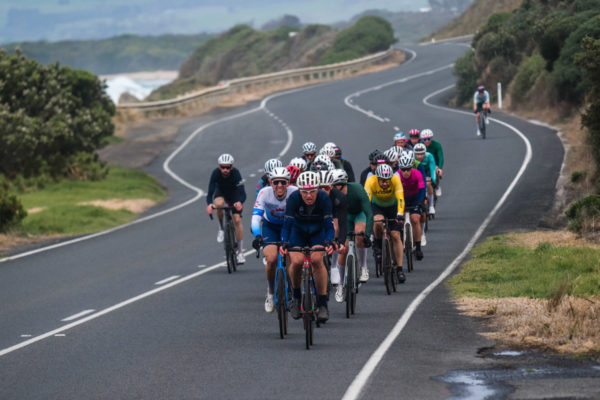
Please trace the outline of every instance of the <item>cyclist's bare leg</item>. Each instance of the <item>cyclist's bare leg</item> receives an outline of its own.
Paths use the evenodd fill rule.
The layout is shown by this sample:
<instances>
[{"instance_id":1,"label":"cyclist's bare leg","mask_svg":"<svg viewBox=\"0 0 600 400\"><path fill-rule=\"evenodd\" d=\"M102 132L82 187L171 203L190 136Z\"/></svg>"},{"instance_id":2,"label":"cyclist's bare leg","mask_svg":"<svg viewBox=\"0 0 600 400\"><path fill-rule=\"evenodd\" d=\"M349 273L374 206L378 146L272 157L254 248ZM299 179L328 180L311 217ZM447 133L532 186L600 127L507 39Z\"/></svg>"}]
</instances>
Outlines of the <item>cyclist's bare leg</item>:
<instances>
[{"instance_id":1,"label":"cyclist's bare leg","mask_svg":"<svg viewBox=\"0 0 600 400\"><path fill-rule=\"evenodd\" d=\"M338 258L337 262L341 268L340 270L340 274L343 280L343 269L346 263L346 260L348 252L348 245L349 241L347 238L344 244L344 250L339 252L338 253Z\"/></svg>"},{"instance_id":2,"label":"cyclist's bare leg","mask_svg":"<svg viewBox=\"0 0 600 400\"><path fill-rule=\"evenodd\" d=\"M411 224L413 228L413 235L415 242L420 242L421 240L421 234L422 234L420 221L421 217L421 214L411 214L410 217L411 220Z\"/></svg>"},{"instance_id":3,"label":"cyclist's bare leg","mask_svg":"<svg viewBox=\"0 0 600 400\"><path fill-rule=\"evenodd\" d=\"M240 214L235 213L234 215L233 213L233 218L235 226L235 233L238 244L238 250L241 252L243 248L243 230L242 219Z\"/></svg>"},{"instance_id":4,"label":"cyclist's bare leg","mask_svg":"<svg viewBox=\"0 0 600 400\"><path fill-rule=\"evenodd\" d=\"M401 238L400 232L395 230L391 230L390 235L392 240L395 259L399 267L402 267L403 261L403 244Z\"/></svg>"},{"instance_id":5,"label":"cyclist's bare leg","mask_svg":"<svg viewBox=\"0 0 600 400\"><path fill-rule=\"evenodd\" d=\"M363 236L357 236L355 240L357 249L358 259L358 267L366 267L367 265L366 260L367 252L364 246L363 240ZM356 222L354 229L355 233L365 233L366 229L366 222Z\"/></svg>"},{"instance_id":6,"label":"cyclist's bare leg","mask_svg":"<svg viewBox=\"0 0 600 400\"><path fill-rule=\"evenodd\" d=\"M292 283L292 288L297 289L301 289L301 280L304 257L302 253L296 252L289 252L290 263L288 268L288 272Z\"/></svg>"},{"instance_id":7,"label":"cyclist's bare leg","mask_svg":"<svg viewBox=\"0 0 600 400\"><path fill-rule=\"evenodd\" d=\"M311 261L316 288L319 295L327 295L327 271L323 263L324 252L320 251L318 252L311 252Z\"/></svg>"},{"instance_id":8,"label":"cyclist's bare leg","mask_svg":"<svg viewBox=\"0 0 600 400\"><path fill-rule=\"evenodd\" d=\"M223 230L223 219L224 211L220 208L224 207L225 201L223 197L218 197L214 198L213 203L217 209L216 211L221 230Z\"/></svg>"},{"instance_id":9,"label":"cyclist's bare leg","mask_svg":"<svg viewBox=\"0 0 600 400\"><path fill-rule=\"evenodd\" d=\"M269 289L269 293L272 294L274 293L274 284L276 267L277 259L277 246L273 245L268 245L263 248L263 253L266 259L267 263L265 268L266 272L266 276L268 283Z\"/></svg>"}]
</instances>

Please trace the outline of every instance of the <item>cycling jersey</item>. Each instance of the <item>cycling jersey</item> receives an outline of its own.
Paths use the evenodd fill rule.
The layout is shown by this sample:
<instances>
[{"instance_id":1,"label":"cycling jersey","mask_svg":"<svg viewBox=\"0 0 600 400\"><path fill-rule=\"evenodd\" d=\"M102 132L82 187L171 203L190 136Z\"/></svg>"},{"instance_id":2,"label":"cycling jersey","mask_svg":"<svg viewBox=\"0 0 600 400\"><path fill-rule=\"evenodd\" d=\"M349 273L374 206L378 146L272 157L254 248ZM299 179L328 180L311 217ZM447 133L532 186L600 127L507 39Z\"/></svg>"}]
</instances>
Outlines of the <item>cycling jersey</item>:
<instances>
[{"instance_id":1,"label":"cycling jersey","mask_svg":"<svg viewBox=\"0 0 600 400\"><path fill-rule=\"evenodd\" d=\"M369 166L361 172L360 179L360 183L363 187L368 177L372 175L372 173L374 170Z\"/></svg>"},{"instance_id":2,"label":"cycling jersey","mask_svg":"<svg viewBox=\"0 0 600 400\"><path fill-rule=\"evenodd\" d=\"M246 194L242 177L238 169L234 168L231 171L228 176L224 177L218 167L212 173L210 178L208 192L206 197L207 205L213 204L214 197L224 197L227 203L233 204L238 201L242 203L246 201Z\"/></svg>"},{"instance_id":3,"label":"cycling jersey","mask_svg":"<svg viewBox=\"0 0 600 400\"><path fill-rule=\"evenodd\" d=\"M431 153L433 156L435 160L435 162L438 168L443 169L444 161L444 159L442 147L440 143L434 140L431 140L429 145L427 147L427 152Z\"/></svg>"},{"instance_id":4,"label":"cycling jersey","mask_svg":"<svg viewBox=\"0 0 600 400\"><path fill-rule=\"evenodd\" d=\"M329 194L331 200L332 206L332 214L333 218L338 220L338 239L343 241L347 234L347 201L346 196L341 191L336 188L332 188Z\"/></svg>"},{"instance_id":5,"label":"cycling jersey","mask_svg":"<svg viewBox=\"0 0 600 400\"><path fill-rule=\"evenodd\" d=\"M401 171L397 173L401 180L404 191L404 196L408 204L408 199L416 199L417 203L422 203L425 198L426 192L424 180L421 172L413 168L411 171L410 177L406 178L403 175Z\"/></svg>"},{"instance_id":6,"label":"cycling jersey","mask_svg":"<svg viewBox=\"0 0 600 400\"><path fill-rule=\"evenodd\" d=\"M372 209L370 205L369 197L365 191L363 186L354 182L347 182L347 191L346 198L348 205L347 209L349 222L350 224L350 220L354 221L356 214L364 213L366 217L366 224L365 233L368 237L372 234L373 216ZM348 227L349 230L353 230L353 225Z\"/></svg>"},{"instance_id":7,"label":"cycling jersey","mask_svg":"<svg viewBox=\"0 0 600 400\"><path fill-rule=\"evenodd\" d=\"M279 227L283 226L287 200L291 194L298 190L293 186L288 186L286 196L281 200L277 199L271 186L261 189L255 202L252 217L251 228L254 236L261 235L261 221L266 221L271 225L275 225Z\"/></svg>"},{"instance_id":8,"label":"cycling jersey","mask_svg":"<svg viewBox=\"0 0 600 400\"><path fill-rule=\"evenodd\" d=\"M269 184L269 176L266 172L258 181L256 187L256 196L257 198L259 193L265 186L266 188Z\"/></svg>"},{"instance_id":9,"label":"cycling jersey","mask_svg":"<svg viewBox=\"0 0 600 400\"><path fill-rule=\"evenodd\" d=\"M365 190L369 197L370 201L381 207L389 207L395 205L397 206L397 214L404 214L404 196L402 183L399 177L395 173L391 179L391 183L387 189L383 189L379 184L377 176L373 175L366 180L365 185Z\"/></svg>"},{"instance_id":10,"label":"cycling jersey","mask_svg":"<svg viewBox=\"0 0 600 400\"><path fill-rule=\"evenodd\" d=\"M292 193L288 199L281 236L283 242L289 242L292 229L299 231L307 235L316 236L321 233L324 233L323 238L326 241L332 241L334 237L334 230L332 216L332 207L330 198L324 191L319 190L314 204L310 206L304 202L299 191Z\"/></svg>"},{"instance_id":11,"label":"cycling jersey","mask_svg":"<svg viewBox=\"0 0 600 400\"><path fill-rule=\"evenodd\" d=\"M480 95L478 91L476 91L473 98L473 102L479 106L490 101L490 97L489 93L486 89L483 94L484 95Z\"/></svg>"},{"instance_id":12,"label":"cycling jersey","mask_svg":"<svg viewBox=\"0 0 600 400\"><path fill-rule=\"evenodd\" d=\"M419 169L423 175L423 178L430 177L433 183L435 186L437 177L435 173L435 169L436 165L435 160L432 154L426 151L424 158L419 162L415 157L415 168ZM424 167L424 172L419 168L422 166Z\"/></svg>"}]
</instances>

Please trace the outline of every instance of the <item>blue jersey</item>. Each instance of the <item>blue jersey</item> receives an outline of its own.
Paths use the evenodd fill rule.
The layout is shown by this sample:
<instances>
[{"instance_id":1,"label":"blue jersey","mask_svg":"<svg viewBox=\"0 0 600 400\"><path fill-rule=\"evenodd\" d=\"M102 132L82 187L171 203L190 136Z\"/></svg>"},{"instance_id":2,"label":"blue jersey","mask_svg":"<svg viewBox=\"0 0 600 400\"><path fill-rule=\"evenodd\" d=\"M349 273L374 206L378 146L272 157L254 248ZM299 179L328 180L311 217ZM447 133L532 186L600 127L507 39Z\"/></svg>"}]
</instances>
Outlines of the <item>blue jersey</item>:
<instances>
[{"instance_id":1,"label":"blue jersey","mask_svg":"<svg viewBox=\"0 0 600 400\"><path fill-rule=\"evenodd\" d=\"M289 242L290 234L292 226L308 234L314 234L320 231L324 231L326 241L332 241L334 237L334 230L332 214L332 204L330 199L326 192L319 190L314 204L309 206L303 201L300 192L296 191L289 196L286 209L281 237L283 242Z\"/></svg>"},{"instance_id":2,"label":"blue jersey","mask_svg":"<svg viewBox=\"0 0 600 400\"><path fill-rule=\"evenodd\" d=\"M486 89L483 94L484 95L479 95L479 92L475 92L473 100L474 104L481 104L489 102L490 100L489 92Z\"/></svg>"}]
</instances>

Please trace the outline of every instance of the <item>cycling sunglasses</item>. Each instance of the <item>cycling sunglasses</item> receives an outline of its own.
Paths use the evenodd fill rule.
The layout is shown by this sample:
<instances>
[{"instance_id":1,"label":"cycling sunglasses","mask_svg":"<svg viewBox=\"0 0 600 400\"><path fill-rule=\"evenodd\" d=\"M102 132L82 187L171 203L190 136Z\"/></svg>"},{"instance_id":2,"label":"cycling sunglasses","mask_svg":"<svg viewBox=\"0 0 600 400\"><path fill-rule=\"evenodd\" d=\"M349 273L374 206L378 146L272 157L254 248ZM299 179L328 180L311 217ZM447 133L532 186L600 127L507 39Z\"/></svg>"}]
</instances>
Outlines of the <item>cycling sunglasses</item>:
<instances>
[{"instance_id":1,"label":"cycling sunglasses","mask_svg":"<svg viewBox=\"0 0 600 400\"><path fill-rule=\"evenodd\" d=\"M219 168L223 170L228 170L232 169L232 165L219 165Z\"/></svg>"},{"instance_id":2,"label":"cycling sunglasses","mask_svg":"<svg viewBox=\"0 0 600 400\"><path fill-rule=\"evenodd\" d=\"M432 140L431 138L424 138L423 140L424 142L428 142Z\"/></svg>"},{"instance_id":3,"label":"cycling sunglasses","mask_svg":"<svg viewBox=\"0 0 600 400\"><path fill-rule=\"evenodd\" d=\"M401 168L402 173L403 172L407 172L412 170L412 168Z\"/></svg>"},{"instance_id":4,"label":"cycling sunglasses","mask_svg":"<svg viewBox=\"0 0 600 400\"><path fill-rule=\"evenodd\" d=\"M288 181L282 180L276 180L271 182L275 186L286 186L288 183Z\"/></svg>"}]
</instances>

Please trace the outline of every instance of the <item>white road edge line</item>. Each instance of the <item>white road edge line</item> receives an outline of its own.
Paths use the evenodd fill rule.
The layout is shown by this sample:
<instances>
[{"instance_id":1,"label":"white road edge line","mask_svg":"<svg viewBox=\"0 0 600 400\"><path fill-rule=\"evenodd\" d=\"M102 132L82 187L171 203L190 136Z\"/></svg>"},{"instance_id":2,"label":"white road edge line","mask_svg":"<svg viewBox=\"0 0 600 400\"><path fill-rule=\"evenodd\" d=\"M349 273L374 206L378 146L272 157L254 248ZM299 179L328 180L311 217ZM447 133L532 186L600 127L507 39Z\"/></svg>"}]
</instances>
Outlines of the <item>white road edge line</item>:
<instances>
[{"instance_id":1,"label":"white road edge line","mask_svg":"<svg viewBox=\"0 0 600 400\"><path fill-rule=\"evenodd\" d=\"M74 320L79 318L83 316L91 313L95 311L94 309L87 309L89 310L85 310L73 315L68 317L61 320L61 322L66 322Z\"/></svg>"},{"instance_id":2,"label":"white road edge line","mask_svg":"<svg viewBox=\"0 0 600 400\"><path fill-rule=\"evenodd\" d=\"M490 120L503 125L517 134L525 142L526 148L526 154L522 165L517 174L503 195L489 214L479 227L464 249L440 275L440 276L419 294L411 303L401 317L387 336L371 356L348 388L341 400L353 400L359 398L372 375L393 343L401 333L407 323L419 306L434 289L450 275L470 252L489 224L492 219L504 203L525 171L531 160L532 156L531 142L516 128L509 124L499 120L490 118ZM427 96L423 99L423 103L428 106L450 112L456 112L465 114L472 117L472 113L438 106L428 103L428 99L442 92L454 87L454 84L435 92Z\"/></svg>"},{"instance_id":3,"label":"white road edge line","mask_svg":"<svg viewBox=\"0 0 600 400\"><path fill-rule=\"evenodd\" d=\"M180 277L180 275L175 275L164 279L154 283L156 284L154 285L161 285L165 283L169 282L176 279Z\"/></svg>"}]
</instances>

